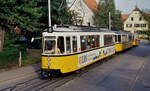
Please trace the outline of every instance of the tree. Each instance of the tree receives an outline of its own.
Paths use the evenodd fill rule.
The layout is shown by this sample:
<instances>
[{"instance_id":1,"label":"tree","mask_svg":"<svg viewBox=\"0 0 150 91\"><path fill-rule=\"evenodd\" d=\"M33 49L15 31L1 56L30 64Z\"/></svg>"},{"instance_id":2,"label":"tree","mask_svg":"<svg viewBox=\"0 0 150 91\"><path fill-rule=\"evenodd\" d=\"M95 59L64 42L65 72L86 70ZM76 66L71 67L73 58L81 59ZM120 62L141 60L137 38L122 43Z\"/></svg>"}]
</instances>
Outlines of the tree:
<instances>
[{"instance_id":1,"label":"tree","mask_svg":"<svg viewBox=\"0 0 150 91\"><path fill-rule=\"evenodd\" d=\"M118 29L116 30L122 29L122 26L121 13L120 11L115 9L115 5L114 0L101 0L99 3L97 10L97 11L94 12L94 23L96 26L105 27L103 28L108 28L109 24L109 19L108 21L109 17L109 11L111 14L111 19L112 29L116 29L114 30Z\"/></svg>"},{"instance_id":2,"label":"tree","mask_svg":"<svg viewBox=\"0 0 150 91\"><path fill-rule=\"evenodd\" d=\"M41 7L37 6L38 2L42 1L40 0L1 0L0 3L1 8L0 9L0 26L6 30L8 30L8 32L12 32L9 30L13 30L16 26L18 26L22 29L25 29L29 31L35 31L40 29L41 24L38 22L40 17L43 15L40 13Z\"/></svg>"},{"instance_id":3,"label":"tree","mask_svg":"<svg viewBox=\"0 0 150 91\"><path fill-rule=\"evenodd\" d=\"M73 21L71 21L71 15L69 11L68 13L66 0L51 0L51 17L52 25L57 24L69 24ZM44 25L45 23L47 27L48 25L48 0L43 0L40 4L42 7L41 14L42 12L42 18L41 16L40 21L44 23Z\"/></svg>"}]
</instances>

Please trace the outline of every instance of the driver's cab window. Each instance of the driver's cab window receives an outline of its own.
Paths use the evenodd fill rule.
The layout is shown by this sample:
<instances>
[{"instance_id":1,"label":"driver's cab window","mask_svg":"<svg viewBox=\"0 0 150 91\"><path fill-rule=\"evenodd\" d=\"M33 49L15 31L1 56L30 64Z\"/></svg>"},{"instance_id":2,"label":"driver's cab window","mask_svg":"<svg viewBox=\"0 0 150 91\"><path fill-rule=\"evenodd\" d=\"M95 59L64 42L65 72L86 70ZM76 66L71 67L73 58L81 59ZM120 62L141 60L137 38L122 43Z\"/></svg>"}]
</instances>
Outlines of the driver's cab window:
<instances>
[{"instance_id":1,"label":"driver's cab window","mask_svg":"<svg viewBox=\"0 0 150 91\"><path fill-rule=\"evenodd\" d=\"M56 54L55 50L56 46L56 41L54 40L45 40L45 46L44 50L45 48L44 52L47 54Z\"/></svg>"},{"instance_id":2,"label":"driver's cab window","mask_svg":"<svg viewBox=\"0 0 150 91\"><path fill-rule=\"evenodd\" d=\"M64 37L62 36L60 36L56 38L56 36L47 36L45 39L44 45L45 43L44 49L44 53L49 54L64 54Z\"/></svg>"}]
</instances>

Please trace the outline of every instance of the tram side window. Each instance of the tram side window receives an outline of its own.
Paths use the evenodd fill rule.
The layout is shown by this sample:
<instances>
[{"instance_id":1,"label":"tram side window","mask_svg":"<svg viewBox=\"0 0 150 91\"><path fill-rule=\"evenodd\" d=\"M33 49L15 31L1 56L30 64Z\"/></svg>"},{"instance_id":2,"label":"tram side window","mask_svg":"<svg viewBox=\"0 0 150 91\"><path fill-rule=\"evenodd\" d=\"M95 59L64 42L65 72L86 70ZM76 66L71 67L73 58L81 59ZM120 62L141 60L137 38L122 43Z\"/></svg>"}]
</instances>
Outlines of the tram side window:
<instances>
[{"instance_id":1,"label":"tram side window","mask_svg":"<svg viewBox=\"0 0 150 91\"><path fill-rule=\"evenodd\" d=\"M96 47L100 47L100 39L99 35L95 35L96 45Z\"/></svg>"},{"instance_id":2,"label":"tram side window","mask_svg":"<svg viewBox=\"0 0 150 91\"><path fill-rule=\"evenodd\" d=\"M96 44L96 42L93 34L91 37L91 48L95 48Z\"/></svg>"},{"instance_id":3,"label":"tram side window","mask_svg":"<svg viewBox=\"0 0 150 91\"><path fill-rule=\"evenodd\" d=\"M86 36L82 36L80 37L81 47L81 51L87 50L86 49Z\"/></svg>"},{"instance_id":4,"label":"tram side window","mask_svg":"<svg viewBox=\"0 0 150 91\"><path fill-rule=\"evenodd\" d=\"M133 35L133 40L135 40L135 36L134 38L135 35Z\"/></svg>"},{"instance_id":5,"label":"tram side window","mask_svg":"<svg viewBox=\"0 0 150 91\"><path fill-rule=\"evenodd\" d=\"M77 37L75 36L73 36L72 39L73 51L73 52L77 52Z\"/></svg>"},{"instance_id":6,"label":"tram side window","mask_svg":"<svg viewBox=\"0 0 150 91\"><path fill-rule=\"evenodd\" d=\"M130 41L134 40L132 39L132 35L129 35L129 41Z\"/></svg>"},{"instance_id":7,"label":"tram side window","mask_svg":"<svg viewBox=\"0 0 150 91\"><path fill-rule=\"evenodd\" d=\"M104 35L104 43L105 47L106 45L110 45L113 44L113 35Z\"/></svg>"},{"instance_id":8,"label":"tram side window","mask_svg":"<svg viewBox=\"0 0 150 91\"><path fill-rule=\"evenodd\" d=\"M87 45L86 48L89 49L91 48L91 36L86 36Z\"/></svg>"},{"instance_id":9,"label":"tram side window","mask_svg":"<svg viewBox=\"0 0 150 91\"><path fill-rule=\"evenodd\" d=\"M118 42L117 37L117 35L115 35L115 42Z\"/></svg>"},{"instance_id":10,"label":"tram side window","mask_svg":"<svg viewBox=\"0 0 150 91\"><path fill-rule=\"evenodd\" d=\"M118 41L120 44L121 40L121 35L118 35Z\"/></svg>"},{"instance_id":11,"label":"tram side window","mask_svg":"<svg viewBox=\"0 0 150 91\"><path fill-rule=\"evenodd\" d=\"M71 44L70 37L66 37L66 49L67 53L71 53Z\"/></svg>"},{"instance_id":12,"label":"tram side window","mask_svg":"<svg viewBox=\"0 0 150 91\"><path fill-rule=\"evenodd\" d=\"M123 42L127 42L127 36L126 35L122 35L122 40Z\"/></svg>"},{"instance_id":13,"label":"tram side window","mask_svg":"<svg viewBox=\"0 0 150 91\"><path fill-rule=\"evenodd\" d=\"M60 50L61 54L64 54L64 37L58 37L57 44L57 46Z\"/></svg>"}]
</instances>

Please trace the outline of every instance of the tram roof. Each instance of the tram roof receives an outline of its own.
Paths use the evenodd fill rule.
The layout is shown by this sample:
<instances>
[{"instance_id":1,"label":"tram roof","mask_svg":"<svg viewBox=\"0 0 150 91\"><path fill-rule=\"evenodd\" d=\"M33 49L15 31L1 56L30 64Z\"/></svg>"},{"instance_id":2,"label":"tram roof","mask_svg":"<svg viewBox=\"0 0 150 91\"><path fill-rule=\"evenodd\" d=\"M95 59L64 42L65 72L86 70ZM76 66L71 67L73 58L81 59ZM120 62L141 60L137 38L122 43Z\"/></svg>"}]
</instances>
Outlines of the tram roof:
<instances>
[{"instance_id":1,"label":"tram roof","mask_svg":"<svg viewBox=\"0 0 150 91\"><path fill-rule=\"evenodd\" d=\"M91 27L85 26L81 27L73 26L64 27L66 26L62 26L60 27L56 27L52 29L52 32L106 32L113 33L115 32L108 29L97 27ZM49 29L45 30L48 31L48 30Z\"/></svg>"},{"instance_id":2,"label":"tram roof","mask_svg":"<svg viewBox=\"0 0 150 91\"><path fill-rule=\"evenodd\" d=\"M118 31L117 29L117 31L113 30L116 34L130 34L132 33L121 30Z\"/></svg>"}]
</instances>

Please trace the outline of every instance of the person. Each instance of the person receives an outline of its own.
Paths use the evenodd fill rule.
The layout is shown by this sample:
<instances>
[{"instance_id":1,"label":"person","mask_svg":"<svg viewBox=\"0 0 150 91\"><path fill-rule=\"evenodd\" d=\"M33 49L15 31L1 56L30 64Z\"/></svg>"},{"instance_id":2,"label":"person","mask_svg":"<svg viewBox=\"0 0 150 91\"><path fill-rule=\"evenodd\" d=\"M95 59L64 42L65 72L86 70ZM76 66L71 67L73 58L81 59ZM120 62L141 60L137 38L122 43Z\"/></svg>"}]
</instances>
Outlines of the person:
<instances>
[{"instance_id":1,"label":"person","mask_svg":"<svg viewBox=\"0 0 150 91\"><path fill-rule=\"evenodd\" d=\"M53 54L61 54L61 52L59 48L56 48L56 45L54 41L52 44L52 48L49 52L48 50L48 53ZM50 45L49 44L49 46L50 46Z\"/></svg>"}]
</instances>

